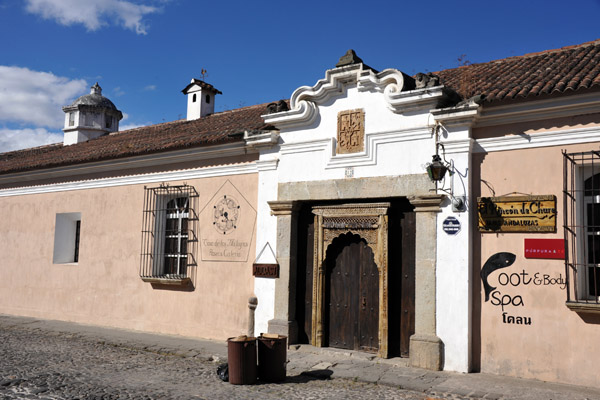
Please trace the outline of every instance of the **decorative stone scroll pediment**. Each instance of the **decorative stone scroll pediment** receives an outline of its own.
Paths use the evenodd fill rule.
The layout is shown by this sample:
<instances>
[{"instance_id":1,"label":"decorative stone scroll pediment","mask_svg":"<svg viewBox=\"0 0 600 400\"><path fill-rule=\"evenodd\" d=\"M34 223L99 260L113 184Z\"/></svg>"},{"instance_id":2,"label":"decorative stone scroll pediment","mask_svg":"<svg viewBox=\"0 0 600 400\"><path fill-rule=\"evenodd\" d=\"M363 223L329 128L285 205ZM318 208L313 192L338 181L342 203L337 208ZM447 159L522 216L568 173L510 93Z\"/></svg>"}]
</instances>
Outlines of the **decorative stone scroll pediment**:
<instances>
[{"instance_id":1,"label":"decorative stone scroll pediment","mask_svg":"<svg viewBox=\"0 0 600 400\"><path fill-rule=\"evenodd\" d=\"M433 87L429 85L417 90L415 79L396 69L388 69L378 72L362 63L353 63L326 71L325 78L320 80L313 86L302 86L295 90L290 99L290 110L271 113L262 116L267 124L279 127L293 127L309 125L316 120L318 113L318 104L322 104L332 97L343 94L347 85L356 85L359 91L367 91L383 93L388 108L395 113L401 113L418 109L431 109L443 104L448 96L448 90L442 85Z\"/></svg>"}]
</instances>

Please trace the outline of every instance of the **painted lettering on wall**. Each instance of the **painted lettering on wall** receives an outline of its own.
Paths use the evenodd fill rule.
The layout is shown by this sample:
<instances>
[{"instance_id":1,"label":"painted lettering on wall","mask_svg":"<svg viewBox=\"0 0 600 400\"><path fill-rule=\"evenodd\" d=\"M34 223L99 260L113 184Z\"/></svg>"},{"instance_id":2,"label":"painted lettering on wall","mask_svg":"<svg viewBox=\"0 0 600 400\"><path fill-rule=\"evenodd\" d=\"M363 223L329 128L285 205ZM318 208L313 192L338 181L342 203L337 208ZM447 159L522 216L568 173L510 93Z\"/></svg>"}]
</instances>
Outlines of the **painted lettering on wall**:
<instances>
[{"instance_id":1,"label":"painted lettering on wall","mask_svg":"<svg viewBox=\"0 0 600 400\"><path fill-rule=\"evenodd\" d=\"M247 199L247 193L243 193L234 186L230 181L226 180L205 204L198 216L200 232L199 239L201 261L228 262L247 262L251 251L254 231L256 224L256 210Z\"/></svg>"},{"instance_id":2,"label":"painted lettering on wall","mask_svg":"<svg viewBox=\"0 0 600 400\"><path fill-rule=\"evenodd\" d=\"M505 252L495 254L488 258L480 273L485 292L485 303L489 300L492 305L500 308L502 322L506 324L531 325L532 323L531 317L509 315L510 309L518 307L520 311L525 306L525 302L521 294L508 294L504 289L492 286L490 283L490 274L500 269L510 267L516 259L516 254ZM561 273L554 275L539 272L531 273L522 268L520 272L500 272L494 280L501 287L523 288L537 286L555 286L562 290L566 289L566 280Z\"/></svg>"},{"instance_id":3,"label":"painted lettering on wall","mask_svg":"<svg viewBox=\"0 0 600 400\"><path fill-rule=\"evenodd\" d=\"M515 287L522 285L526 286L532 284L536 286L553 286L557 285L563 291L566 287L566 280L562 277L562 273L555 277L553 277L549 274L544 274L537 272L532 275L527 272L523 269L521 273L514 273L508 274L503 272L498 275L498 283L503 286L507 286L509 285Z\"/></svg>"},{"instance_id":4,"label":"painted lettering on wall","mask_svg":"<svg viewBox=\"0 0 600 400\"><path fill-rule=\"evenodd\" d=\"M531 317L526 317L508 315L504 308L508 306L517 307L524 307L525 304L521 295L502 294L497 288L490 285L488 280L491 273L499 269L508 267L512 265L516 259L516 255L508 252L503 252L495 254L488 258L480 273L485 292L485 301L487 302L491 295L491 304L501 308L502 312L502 322L508 324L518 324L531 325ZM517 275L520 285L520 277L517 273Z\"/></svg>"},{"instance_id":5,"label":"painted lettering on wall","mask_svg":"<svg viewBox=\"0 0 600 400\"><path fill-rule=\"evenodd\" d=\"M206 239L202 239L202 246L206 248L210 256L215 257L242 257L245 253L249 243L247 242L240 241L236 239L218 239L214 240Z\"/></svg>"}]
</instances>

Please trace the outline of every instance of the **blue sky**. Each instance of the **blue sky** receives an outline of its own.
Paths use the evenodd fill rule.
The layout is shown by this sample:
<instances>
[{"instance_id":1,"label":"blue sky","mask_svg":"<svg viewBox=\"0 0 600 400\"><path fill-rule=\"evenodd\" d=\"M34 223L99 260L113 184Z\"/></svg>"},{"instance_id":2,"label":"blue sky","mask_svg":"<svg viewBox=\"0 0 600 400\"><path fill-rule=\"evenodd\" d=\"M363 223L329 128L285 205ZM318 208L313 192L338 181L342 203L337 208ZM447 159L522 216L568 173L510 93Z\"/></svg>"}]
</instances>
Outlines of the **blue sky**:
<instances>
[{"instance_id":1,"label":"blue sky","mask_svg":"<svg viewBox=\"0 0 600 400\"><path fill-rule=\"evenodd\" d=\"M470 62L476 63L582 43L600 38L600 0L453 1L294 1L116 0L0 0L0 152L62 141L63 107L88 91L97 80L104 92L126 116L120 129L186 118L186 100L181 91L192 78L200 78L201 68L208 71L205 80L224 93L215 100L218 111L288 98L298 86L314 84L349 48L353 48L365 63L377 69L396 68L410 75L458 66L461 54Z\"/></svg>"}]
</instances>

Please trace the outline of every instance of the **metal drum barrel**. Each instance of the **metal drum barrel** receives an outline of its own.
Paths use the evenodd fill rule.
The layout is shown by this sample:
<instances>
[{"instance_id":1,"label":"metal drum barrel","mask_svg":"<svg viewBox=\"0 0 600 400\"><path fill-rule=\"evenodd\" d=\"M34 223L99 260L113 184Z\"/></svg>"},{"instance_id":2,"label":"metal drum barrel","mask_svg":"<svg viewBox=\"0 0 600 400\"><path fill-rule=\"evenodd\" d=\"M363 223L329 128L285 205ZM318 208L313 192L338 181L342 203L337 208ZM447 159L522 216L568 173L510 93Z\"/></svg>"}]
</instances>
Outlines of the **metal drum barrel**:
<instances>
[{"instance_id":1,"label":"metal drum barrel","mask_svg":"<svg viewBox=\"0 0 600 400\"><path fill-rule=\"evenodd\" d=\"M260 380L266 382L280 382L286 379L287 349L287 337L282 335L270 334L261 334L258 339L258 375Z\"/></svg>"},{"instance_id":2,"label":"metal drum barrel","mask_svg":"<svg viewBox=\"0 0 600 400\"><path fill-rule=\"evenodd\" d=\"M254 337L241 336L234 338L227 339L228 347L228 356L229 382L232 384L244 385L245 384L254 384L257 379L257 357L256 338Z\"/></svg>"}]
</instances>

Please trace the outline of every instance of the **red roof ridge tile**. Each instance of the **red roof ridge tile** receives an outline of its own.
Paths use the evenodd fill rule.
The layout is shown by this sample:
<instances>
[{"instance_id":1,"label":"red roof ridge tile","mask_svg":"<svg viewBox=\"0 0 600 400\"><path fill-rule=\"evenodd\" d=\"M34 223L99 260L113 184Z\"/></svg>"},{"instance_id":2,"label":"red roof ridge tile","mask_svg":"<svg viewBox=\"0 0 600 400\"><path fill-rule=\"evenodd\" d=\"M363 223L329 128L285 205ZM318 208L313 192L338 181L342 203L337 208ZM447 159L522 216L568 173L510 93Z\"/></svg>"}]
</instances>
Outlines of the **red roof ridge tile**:
<instances>
[{"instance_id":1,"label":"red roof ridge tile","mask_svg":"<svg viewBox=\"0 0 600 400\"><path fill-rule=\"evenodd\" d=\"M600 45L600 38L595 40L578 44L560 47L560 48L544 50L543 51L528 53L520 56L516 56L505 58L504 60L515 58L523 58L535 56L545 54L558 52L572 49L579 48L596 45Z\"/></svg>"},{"instance_id":2,"label":"red roof ridge tile","mask_svg":"<svg viewBox=\"0 0 600 400\"><path fill-rule=\"evenodd\" d=\"M263 107L265 108L265 114L267 105L273 103L271 102L265 102L267 103L263 103L247 106L242 107L226 110L220 111L209 115L206 117L213 116L228 113L238 112L254 108L258 108Z\"/></svg>"},{"instance_id":3,"label":"red roof ridge tile","mask_svg":"<svg viewBox=\"0 0 600 400\"><path fill-rule=\"evenodd\" d=\"M52 148L56 147L58 148L63 147L63 142L59 142L57 143L53 143L22 149L11 150L1 153L0 154L1 157L10 157L11 155L25 152L29 152L42 150L49 150Z\"/></svg>"},{"instance_id":4,"label":"red roof ridge tile","mask_svg":"<svg viewBox=\"0 0 600 400\"><path fill-rule=\"evenodd\" d=\"M444 85L455 90L465 99L477 94L485 94L487 102L508 99L522 98L534 95L561 93L596 87L600 84L600 38L585 43L511 57L447 69L435 72L439 76Z\"/></svg>"},{"instance_id":5,"label":"red roof ridge tile","mask_svg":"<svg viewBox=\"0 0 600 400\"><path fill-rule=\"evenodd\" d=\"M266 106L272 102L266 102L268 103L263 103L247 106L216 112L194 120L180 119L172 121L168 121L155 124L147 125L143 125L133 128L125 130L112 132L108 135L112 136L119 135L123 133L132 133L136 131L144 130L148 128L154 128L165 127L170 125L174 125L188 123L192 123L196 121L209 119L211 117L217 117L224 114L242 112L252 109L257 108L264 107L266 112Z\"/></svg>"},{"instance_id":6,"label":"red roof ridge tile","mask_svg":"<svg viewBox=\"0 0 600 400\"><path fill-rule=\"evenodd\" d=\"M128 129L111 132L108 134L111 136L118 135L123 133L127 133L143 129L149 127L155 127L171 125L187 121L183 119L178 119L180 120L168 121L150 125L143 125Z\"/></svg>"},{"instance_id":7,"label":"red roof ridge tile","mask_svg":"<svg viewBox=\"0 0 600 400\"><path fill-rule=\"evenodd\" d=\"M438 74L443 72L455 70L468 69L473 67L478 66L489 64L496 64L503 63L520 59L525 59L546 54L550 54L578 48L582 48L591 46L600 45L600 38L595 40L579 44L566 46L560 48L528 53L522 55L514 56L507 57L494 60L477 63L473 63L466 65L462 65L457 67L434 71L433 74Z\"/></svg>"}]
</instances>

